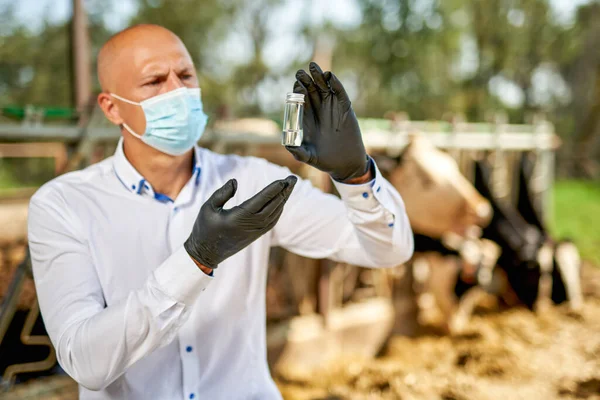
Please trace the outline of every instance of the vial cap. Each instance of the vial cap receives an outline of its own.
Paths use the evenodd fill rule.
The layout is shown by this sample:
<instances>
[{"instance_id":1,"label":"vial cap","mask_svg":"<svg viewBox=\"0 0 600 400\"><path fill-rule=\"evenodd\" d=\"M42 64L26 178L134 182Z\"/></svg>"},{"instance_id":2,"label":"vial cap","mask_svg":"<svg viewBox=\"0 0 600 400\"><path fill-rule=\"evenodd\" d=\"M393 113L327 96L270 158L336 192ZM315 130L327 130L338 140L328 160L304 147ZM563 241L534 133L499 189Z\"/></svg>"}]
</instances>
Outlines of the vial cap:
<instances>
[{"instance_id":1,"label":"vial cap","mask_svg":"<svg viewBox=\"0 0 600 400\"><path fill-rule=\"evenodd\" d=\"M287 93L286 100L288 102L299 102L304 103L304 94L296 93Z\"/></svg>"}]
</instances>

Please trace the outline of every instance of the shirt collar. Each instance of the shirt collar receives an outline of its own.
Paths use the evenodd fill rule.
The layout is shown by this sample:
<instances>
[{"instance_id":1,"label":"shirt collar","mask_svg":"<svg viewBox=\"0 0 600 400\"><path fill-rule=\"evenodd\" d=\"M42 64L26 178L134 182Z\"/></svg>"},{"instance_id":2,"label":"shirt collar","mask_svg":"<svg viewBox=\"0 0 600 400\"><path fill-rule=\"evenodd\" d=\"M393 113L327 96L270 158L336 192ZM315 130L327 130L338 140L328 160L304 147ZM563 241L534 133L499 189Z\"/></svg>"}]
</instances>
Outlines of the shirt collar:
<instances>
[{"instance_id":1,"label":"shirt collar","mask_svg":"<svg viewBox=\"0 0 600 400\"><path fill-rule=\"evenodd\" d=\"M149 182L133 167L124 154L123 145L123 139L121 138L118 143L113 159L113 167L116 175L119 180L128 191L140 195L149 195L160 201L174 201L163 194L155 193ZM199 147L196 145L194 148L194 166L192 178L195 186L199 185L201 169L201 156Z\"/></svg>"}]
</instances>

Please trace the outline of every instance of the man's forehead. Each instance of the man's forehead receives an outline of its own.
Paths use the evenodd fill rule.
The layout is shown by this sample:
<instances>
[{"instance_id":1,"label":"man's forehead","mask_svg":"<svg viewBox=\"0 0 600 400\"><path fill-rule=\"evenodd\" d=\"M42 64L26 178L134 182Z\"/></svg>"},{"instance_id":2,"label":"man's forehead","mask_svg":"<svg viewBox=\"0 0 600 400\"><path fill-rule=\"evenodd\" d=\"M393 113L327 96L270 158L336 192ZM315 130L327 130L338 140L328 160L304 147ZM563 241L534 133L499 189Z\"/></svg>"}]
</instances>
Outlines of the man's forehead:
<instances>
[{"instance_id":1,"label":"man's forehead","mask_svg":"<svg viewBox=\"0 0 600 400\"><path fill-rule=\"evenodd\" d=\"M167 29L154 25L140 25L125 30L112 37L101 49L98 58L98 73L101 84L104 90L108 89L116 78L110 71L120 70L120 76L131 75L142 71L146 68L160 68L160 64L178 64L178 67L183 68L192 65L192 61L184 44L177 36Z\"/></svg>"},{"instance_id":2,"label":"man's forehead","mask_svg":"<svg viewBox=\"0 0 600 400\"><path fill-rule=\"evenodd\" d=\"M142 33L138 35L128 37L113 44L113 50L109 56L113 58L113 61L118 61L126 63L134 62L139 69L144 62L153 62L158 60L171 58L192 61L185 46L178 37L172 34L165 34L162 32L150 32L147 34Z\"/></svg>"},{"instance_id":3,"label":"man's forehead","mask_svg":"<svg viewBox=\"0 0 600 400\"><path fill-rule=\"evenodd\" d=\"M136 75L159 72L170 69L182 70L188 67L193 67L192 61L185 47L181 44L171 43L173 44L165 43L161 44L155 43L153 45L147 46L138 46L132 49L129 57L124 58L119 62L130 63L130 67Z\"/></svg>"}]
</instances>

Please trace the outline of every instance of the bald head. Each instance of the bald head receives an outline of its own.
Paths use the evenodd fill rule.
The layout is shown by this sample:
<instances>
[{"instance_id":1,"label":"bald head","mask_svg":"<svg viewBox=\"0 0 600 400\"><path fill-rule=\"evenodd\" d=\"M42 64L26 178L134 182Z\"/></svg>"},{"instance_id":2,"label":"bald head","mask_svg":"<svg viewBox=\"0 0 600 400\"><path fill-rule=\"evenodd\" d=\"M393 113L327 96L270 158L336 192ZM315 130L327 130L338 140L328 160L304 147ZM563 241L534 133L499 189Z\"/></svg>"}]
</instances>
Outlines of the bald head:
<instances>
[{"instance_id":1,"label":"bald head","mask_svg":"<svg viewBox=\"0 0 600 400\"><path fill-rule=\"evenodd\" d=\"M141 57L147 56L153 53L152 48L156 49L158 44L162 44L179 50L191 60L188 52L181 40L171 31L161 26L149 24L143 24L130 27L114 35L103 45L98 54L97 63L98 78L103 91L111 92L115 90L115 85L121 72L129 67L140 67L139 62ZM136 66L131 63L138 61Z\"/></svg>"}]
</instances>

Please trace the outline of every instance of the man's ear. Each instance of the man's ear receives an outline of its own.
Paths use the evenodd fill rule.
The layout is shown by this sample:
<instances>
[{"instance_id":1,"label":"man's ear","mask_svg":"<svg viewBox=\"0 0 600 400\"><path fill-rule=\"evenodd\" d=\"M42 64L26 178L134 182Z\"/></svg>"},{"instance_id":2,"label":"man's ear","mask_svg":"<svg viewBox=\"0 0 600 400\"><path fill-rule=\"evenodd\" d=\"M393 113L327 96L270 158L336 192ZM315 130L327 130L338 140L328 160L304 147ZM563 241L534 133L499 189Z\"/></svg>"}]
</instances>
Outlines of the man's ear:
<instances>
[{"instance_id":1,"label":"man's ear","mask_svg":"<svg viewBox=\"0 0 600 400\"><path fill-rule=\"evenodd\" d=\"M114 124L119 126L124 123L124 122L120 115L118 106L115 103L113 98L108 94L103 92L98 95L97 101L99 106L102 110L107 119Z\"/></svg>"}]
</instances>

